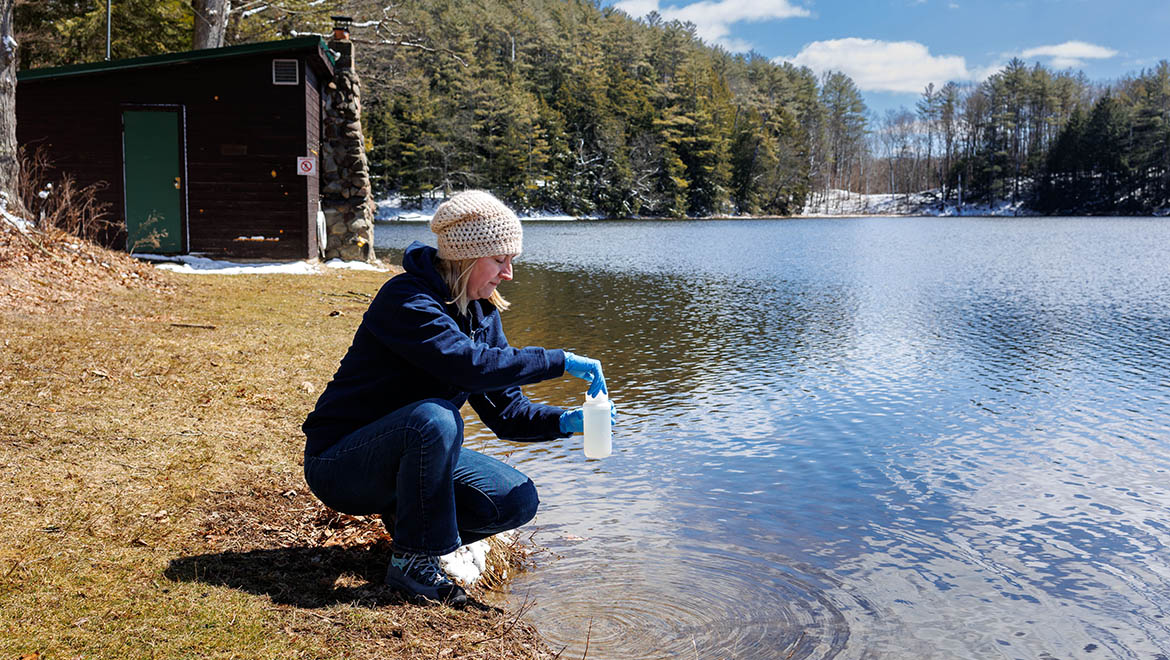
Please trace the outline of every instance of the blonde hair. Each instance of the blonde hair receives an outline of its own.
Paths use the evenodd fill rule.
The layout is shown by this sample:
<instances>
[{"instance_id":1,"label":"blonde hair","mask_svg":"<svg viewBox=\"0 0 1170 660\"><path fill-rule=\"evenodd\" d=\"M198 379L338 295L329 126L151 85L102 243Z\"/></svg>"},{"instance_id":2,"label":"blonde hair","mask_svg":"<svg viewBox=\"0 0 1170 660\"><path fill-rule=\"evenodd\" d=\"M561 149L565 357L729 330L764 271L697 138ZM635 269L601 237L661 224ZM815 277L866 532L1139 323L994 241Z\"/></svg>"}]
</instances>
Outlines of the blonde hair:
<instances>
[{"instance_id":1,"label":"blonde hair","mask_svg":"<svg viewBox=\"0 0 1170 660\"><path fill-rule=\"evenodd\" d=\"M467 286L470 274L480 257L457 260L437 259L438 270L454 298L445 304L455 304L460 314L464 316L468 315L468 308L470 301L468 297ZM487 301L500 311L506 311L511 305L499 294L498 290L494 290Z\"/></svg>"}]
</instances>

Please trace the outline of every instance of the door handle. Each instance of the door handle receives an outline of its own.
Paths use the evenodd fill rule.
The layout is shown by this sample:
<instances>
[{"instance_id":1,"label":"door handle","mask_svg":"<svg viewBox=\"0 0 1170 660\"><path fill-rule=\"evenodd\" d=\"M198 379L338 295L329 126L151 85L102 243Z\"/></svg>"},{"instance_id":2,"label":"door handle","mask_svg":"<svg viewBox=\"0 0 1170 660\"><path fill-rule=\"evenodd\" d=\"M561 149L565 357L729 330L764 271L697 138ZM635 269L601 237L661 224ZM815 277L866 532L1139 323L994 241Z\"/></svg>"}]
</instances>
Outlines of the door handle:
<instances>
[{"instance_id":1,"label":"door handle","mask_svg":"<svg viewBox=\"0 0 1170 660\"><path fill-rule=\"evenodd\" d=\"M180 189L180 177L175 177L174 181L174 185L175 189Z\"/></svg>"}]
</instances>

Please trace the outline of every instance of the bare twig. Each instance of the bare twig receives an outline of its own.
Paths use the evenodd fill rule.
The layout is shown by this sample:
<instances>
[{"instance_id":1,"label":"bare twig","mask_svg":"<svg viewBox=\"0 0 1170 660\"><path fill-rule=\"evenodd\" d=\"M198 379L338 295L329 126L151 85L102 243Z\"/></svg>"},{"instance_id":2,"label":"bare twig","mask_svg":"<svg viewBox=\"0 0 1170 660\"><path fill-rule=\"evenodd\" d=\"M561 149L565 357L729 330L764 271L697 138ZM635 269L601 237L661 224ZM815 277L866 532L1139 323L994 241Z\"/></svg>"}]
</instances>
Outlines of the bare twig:
<instances>
[{"instance_id":1,"label":"bare twig","mask_svg":"<svg viewBox=\"0 0 1170 660\"><path fill-rule=\"evenodd\" d=\"M304 608L278 607L265 607L264 609L267 611L284 613L299 612L313 616L328 622L334 625L340 625L337 621L325 616Z\"/></svg>"},{"instance_id":2,"label":"bare twig","mask_svg":"<svg viewBox=\"0 0 1170 660\"><path fill-rule=\"evenodd\" d=\"M334 625L340 625L336 621L330 618L325 616L306 609L307 610L301 610L305 613L323 620L328 622Z\"/></svg>"},{"instance_id":3,"label":"bare twig","mask_svg":"<svg viewBox=\"0 0 1170 660\"><path fill-rule=\"evenodd\" d=\"M43 253L53 259L62 263L67 263L64 260L48 251L43 245L30 236L20 227L13 221L6 216L0 214L0 218L2 218L12 226L16 231L15 233L31 243L34 246Z\"/></svg>"},{"instance_id":4,"label":"bare twig","mask_svg":"<svg viewBox=\"0 0 1170 660\"><path fill-rule=\"evenodd\" d=\"M497 635L473 642L474 645L485 643L496 639L500 639L506 636L518 623L521 617L535 605L535 601L530 601L529 597L526 595L525 599L518 611L516 615L505 629Z\"/></svg>"},{"instance_id":5,"label":"bare twig","mask_svg":"<svg viewBox=\"0 0 1170 660\"><path fill-rule=\"evenodd\" d=\"M586 656L587 656L590 643L591 635L591 630L593 621L593 617L590 617L587 633L586 643L583 655L582 656L582 660L585 660Z\"/></svg>"},{"instance_id":6,"label":"bare twig","mask_svg":"<svg viewBox=\"0 0 1170 660\"><path fill-rule=\"evenodd\" d=\"M176 327L192 328L211 329L216 329L216 325L204 324L191 323L179 322L173 322L169 325Z\"/></svg>"},{"instance_id":7,"label":"bare twig","mask_svg":"<svg viewBox=\"0 0 1170 660\"><path fill-rule=\"evenodd\" d=\"M790 660L794 655L798 649L801 641L802 641L805 634L803 630L800 635L794 644L792 649L788 655L786 656L786 660Z\"/></svg>"}]
</instances>

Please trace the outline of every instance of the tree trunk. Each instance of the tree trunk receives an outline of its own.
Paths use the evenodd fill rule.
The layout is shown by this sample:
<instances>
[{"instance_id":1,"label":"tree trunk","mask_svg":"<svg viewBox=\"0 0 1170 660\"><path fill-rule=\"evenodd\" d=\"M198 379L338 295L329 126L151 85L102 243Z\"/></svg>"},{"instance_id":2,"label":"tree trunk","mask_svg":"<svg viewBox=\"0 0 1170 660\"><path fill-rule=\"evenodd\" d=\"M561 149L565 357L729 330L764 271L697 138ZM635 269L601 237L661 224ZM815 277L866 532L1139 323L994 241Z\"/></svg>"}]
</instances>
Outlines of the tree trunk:
<instances>
[{"instance_id":1,"label":"tree trunk","mask_svg":"<svg viewBox=\"0 0 1170 660\"><path fill-rule=\"evenodd\" d=\"M17 44L13 35L13 12L14 0L0 0L0 192L6 197L9 209L19 210L20 204L18 192L19 174L19 164L17 156L16 123L16 107L15 103L17 60Z\"/></svg>"},{"instance_id":2,"label":"tree trunk","mask_svg":"<svg viewBox=\"0 0 1170 660\"><path fill-rule=\"evenodd\" d=\"M218 48L224 46L224 36L231 4L230 0L192 0L191 3L194 13L193 49Z\"/></svg>"}]
</instances>

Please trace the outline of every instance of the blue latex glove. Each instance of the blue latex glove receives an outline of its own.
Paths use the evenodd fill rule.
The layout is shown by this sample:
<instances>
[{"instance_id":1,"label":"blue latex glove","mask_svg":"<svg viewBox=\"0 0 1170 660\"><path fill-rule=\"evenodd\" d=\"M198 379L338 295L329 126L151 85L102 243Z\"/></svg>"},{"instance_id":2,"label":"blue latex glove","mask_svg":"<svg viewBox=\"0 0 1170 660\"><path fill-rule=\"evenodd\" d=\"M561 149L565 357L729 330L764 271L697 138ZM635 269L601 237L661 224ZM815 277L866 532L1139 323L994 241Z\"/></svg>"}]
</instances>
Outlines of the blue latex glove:
<instances>
[{"instance_id":1,"label":"blue latex glove","mask_svg":"<svg viewBox=\"0 0 1170 660\"><path fill-rule=\"evenodd\" d=\"M588 392L589 396L594 397L600 392L608 393L602 371L602 367L599 361L565 351L565 371L575 377L588 381L590 385Z\"/></svg>"},{"instance_id":2,"label":"blue latex glove","mask_svg":"<svg viewBox=\"0 0 1170 660\"><path fill-rule=\"evenodd\" d=\"M584 433L583 420L583 408L576 408L563 412L559 419L560 429L562 433ZM612 424L617 424L617 416L615 404L611 400L610 405L610 415Z\"/></svg>"}]
</instances>

